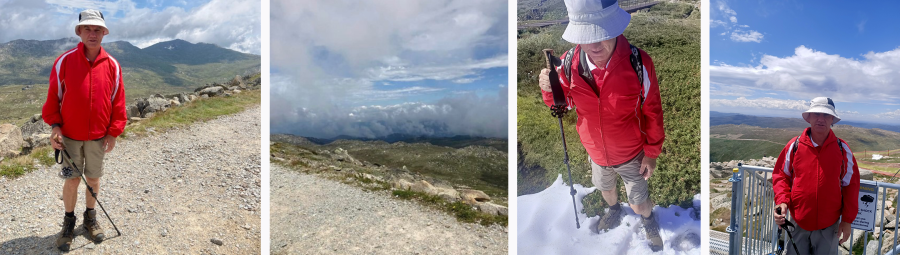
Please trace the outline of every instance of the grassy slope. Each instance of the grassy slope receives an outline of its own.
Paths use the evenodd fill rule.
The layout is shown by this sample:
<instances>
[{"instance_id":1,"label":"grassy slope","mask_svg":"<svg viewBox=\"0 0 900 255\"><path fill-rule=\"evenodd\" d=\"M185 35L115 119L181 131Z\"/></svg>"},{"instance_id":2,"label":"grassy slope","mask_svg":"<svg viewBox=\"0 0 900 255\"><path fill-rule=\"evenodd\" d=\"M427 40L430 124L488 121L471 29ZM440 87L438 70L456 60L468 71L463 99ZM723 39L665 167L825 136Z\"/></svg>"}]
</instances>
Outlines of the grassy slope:
<instances>
[{"instance_id":1,"label":"grassy slope","mask_svg":"<svg viewBox=\"0 0 900 255\"><path fill-rule=\"evenodd\" d=\"M766 156L778 157L785 144L778 144L766 141L756 141L734 140L710 138L710 162L721 162L733 160L740 160L759 159Z\"/></svg>"},{"instance_id":2,"label":"grassy slope","mask_svg":"<svg viewBox=\"0 0 900 255\"><path fill-rule=\"evenodd\" d=\"M625 35L631 43L645 50L654 59L661 90L665 120L666 140L655 174L650 181L651 197L657 204L665 206L672 204L690 206L693 196L700 192L700 23L698 11L692 13L693 8L688 5L660 3L648 12L635 13ZM562 161L563 156L556 119L551 117L547 106L542 103L537 85L537 75L545 63L540 51L545 48L553 48L558 54L574 46L560 39L564 26L556 26L545 29L540 33L524 35L518 42L518 118L517 123L519 147L524 158L520 163L518 178L518 195L524 195L523 191L536 191L547 186L560 174L566 175L566 169ZM590 169L586 153L580 143L575 127L575 116L571 113L564 121L574 182L588 186L593 186L590 181ZM599 192L586 197L584 201L587 214L598 213L605 207ZM624 192L620 192L620 198L625 198Z\"/></svg>"}]
</instances>

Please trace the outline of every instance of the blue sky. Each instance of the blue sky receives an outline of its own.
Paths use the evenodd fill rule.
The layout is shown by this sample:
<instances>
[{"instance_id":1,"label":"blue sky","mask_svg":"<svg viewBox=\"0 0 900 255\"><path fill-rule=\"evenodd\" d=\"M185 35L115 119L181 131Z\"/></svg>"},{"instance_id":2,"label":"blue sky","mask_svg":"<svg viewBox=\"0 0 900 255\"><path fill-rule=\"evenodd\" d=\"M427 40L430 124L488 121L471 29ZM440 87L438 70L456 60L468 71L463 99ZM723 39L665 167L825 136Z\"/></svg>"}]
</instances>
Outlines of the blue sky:
<instances>
[{"instance_id":1,"label":"blue sky","mask_svg":"<svg viewBox=\"0 0 900 255\"><path fill-rule=\"evenodd\" d=\"M85 9L97 9L103 13L110 33L104 38L104 42L127 41L139 47L144 48L159 42L180 39L195 43L201 42L210 43L245 53L261 54L260 1L235 0L170 1L162 0L137 1L127 0L102 1L98 0L0 0L0 9L8 14L0 16L0 44L17 39L40 40L52 40L69 37L75 37L74 28L78 21L78 13Z\"/></svg>"},{"instance_id":2,"label":"blue sky","mask_svg":"<svg viewBox=\"0 0 900 255\"><path fill-rule=\"evenodd\" d=\"M508 6L506 1L460 0L420 1L414 0L356 1L352 0L323 0L319 1L271 1L271 128L273 133L287 133L312 137L329 138L340 135L375 138L395 134L426 136L442 136L465 135L495 137L506 137L508 128Z\"/></svg>"},{"instance_id":3,"label":"blue sky","mask_svg":"<svg viewBox=\"0 0 900 255\"><path fill-rule=\"evenodd\" d=\"M893 124L900 124L900 35L900 15L896 15L900 2L894 1L873 2L865 5L845 2L769 1L726 1L712 0L710 22L710 93L712 111L729 112L770 116L797 117L807 108L806 103L814 97L825 96L834 99L840 117L844 120Z\"/></svg>"}]
</instances>

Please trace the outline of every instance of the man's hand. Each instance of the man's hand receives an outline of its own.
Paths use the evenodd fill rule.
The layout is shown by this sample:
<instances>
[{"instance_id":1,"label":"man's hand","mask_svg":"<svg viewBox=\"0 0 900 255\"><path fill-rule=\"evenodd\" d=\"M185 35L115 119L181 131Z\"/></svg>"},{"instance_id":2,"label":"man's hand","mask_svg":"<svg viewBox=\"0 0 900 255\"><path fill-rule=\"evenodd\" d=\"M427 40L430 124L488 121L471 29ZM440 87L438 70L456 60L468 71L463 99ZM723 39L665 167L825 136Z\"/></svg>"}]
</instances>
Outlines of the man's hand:
<instances>
[{"instance_id":1,"label":"man's hand","mask_svg":"<svg viewBox=\"0 0 900 255\"><path fill-rule=\"evenodd\" d=\"M781 225L785 224L786 215L788 211L788 209L786 203L781 203L776 206L773 210L775 210L774 216L774 220L776 224L780 227ZM778 214L778 209L780 209L781 214Z\"/></svg>"},{"instance_id":2,"label":"man's hand","mask_svg":"<svg viewBox=\"0 0 900 255\"><path fill-rule=\"evenodd\" d=\"M548 92L552 92L549 77L550 69L544 67L539 75L539 86L543 91Z\"/></svg>"},{"instance_id":3,"label":"man's hand","mask_svg":"<svg viewBox=\"0 0 900 255\"><path fill-rule=\"evenodd\" d=\"M103 139L102 144L105 153L108 153L112 151L116 144L116 137L114 137L110 135L106 135Z\"/></svg>"},{"instance_id":4,"label":"man's hand","mask_svg":"<svg viewBox=\"0 0 900 255\"><path fill-rule=\"evenodd\" d=\"M656 159L645 156L644 156L642 160L640 172L643 177L646 179L644 180L649 180L655 169L656 165Z\"/></svg>"},{"instance_id":5,"label":"man's hand","mask_svg":"<svg viewBox=\"0 0 900 255\"><path fill-rule=\"evenodd\" d=\"M839 226L839 233L841 238L839 242L840 243L842 243L848 240L851 234L851 223L849 223L841 221L840 225Z\"/></svg>"},{"instance_id":6,"label":"man's hand","mask_svg":"<svg viewBox=\"0 0 900 255\"><path fill-rule=\"evenodd\" d=\"M63 150L65 149L65 145L64 145L61 133L61 128L57 126L58 127L53 127L51 132L50 141L52 147L57 150Z\"/></svg>"}]
</instances>

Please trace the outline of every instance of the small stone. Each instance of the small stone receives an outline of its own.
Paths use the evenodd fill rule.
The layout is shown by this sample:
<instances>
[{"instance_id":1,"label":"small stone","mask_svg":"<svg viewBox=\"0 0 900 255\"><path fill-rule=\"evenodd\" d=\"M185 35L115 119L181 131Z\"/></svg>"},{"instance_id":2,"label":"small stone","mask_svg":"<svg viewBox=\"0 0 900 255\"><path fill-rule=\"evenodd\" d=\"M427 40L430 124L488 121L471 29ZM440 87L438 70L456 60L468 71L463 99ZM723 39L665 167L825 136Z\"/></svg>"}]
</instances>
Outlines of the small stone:
<instances>
[{"instance_id":1,"label":"small stone","mask_svg":"<svg viewBox=\"0 0 900 255\"><path fill-rule=\"evenodd\" d=\"M223 245L223 241L216 238L212 238L210 241L215 244L220 246Z\"/></svg>"},{"instance_id":2,"label":"small stone","mask_svg":"<svg viewBox=\"0 0 900 255\"><path fill-rule=\"evenodd\" d=\"M144 192L145 194L150 192L149 189L145 189Z\"/></svg>"},{"instance_id":3,"label":"small stone","mask_svg":"<svg viewBox=\"0 0 900 255\"><path fill-rule=\"evenodd\" d=\"M162 238L163 237L167 237L167 230L163 230L161 233Z\"/></svg>"},{"instance_id":4,"label":"small stone","mask_svg":"<svg viewBox=\"0 0 900 255\"><path fill-rule=\"evenodd\" d=\"M244 228L246 230L250 230L251 228L251 226L249 225L245 225L241 227Z\"/></svg>"},{"instance_id":5,"label":"small stone","mask_svg":"<svg viewBox=\"0 0 900 255\"><path fill-rule=\"evenodd\" d=\"M87 249L93 249L95 248L95 244L93 243L88 243L88 244L84 246Z\"/></svg>"}]
</instances>

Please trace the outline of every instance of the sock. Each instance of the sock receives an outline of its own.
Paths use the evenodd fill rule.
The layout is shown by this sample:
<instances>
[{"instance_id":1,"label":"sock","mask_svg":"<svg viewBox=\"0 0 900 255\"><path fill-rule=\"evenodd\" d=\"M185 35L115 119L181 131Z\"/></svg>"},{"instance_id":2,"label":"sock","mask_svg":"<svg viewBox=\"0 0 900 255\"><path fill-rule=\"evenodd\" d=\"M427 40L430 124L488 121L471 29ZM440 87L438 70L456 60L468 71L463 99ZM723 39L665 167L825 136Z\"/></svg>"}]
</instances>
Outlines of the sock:
<instances>
[{"instance_id":1,"label":"sock","mask_svg":"<svg viewBox=\"0 0 900 255\"><path fill-rule=\"evenodd\" d=\"M85 212L88 212L94 210L94 208L86 208Z\"/></svg>"},{"instance_id":2,"label":"sock","mask_svg":"<svg viewBox=\"0 0 900 255\"><path fill-rule=\"evenodd\" d=\"M610 209L614 209L613 208L617 209L621 207L621 204L620 203L616 203L612 205L610 205Z\"/></svg>"},{"instance_id":3,"label":"sock","mask_svg":"<svg viewBox=\"0 0 900 255\"><path fill-rule=\"evenodd\" d=\"M74 211L72 212L65 212L65 216L68 217L75 217Z\"/></svg>"}]
</instances>

